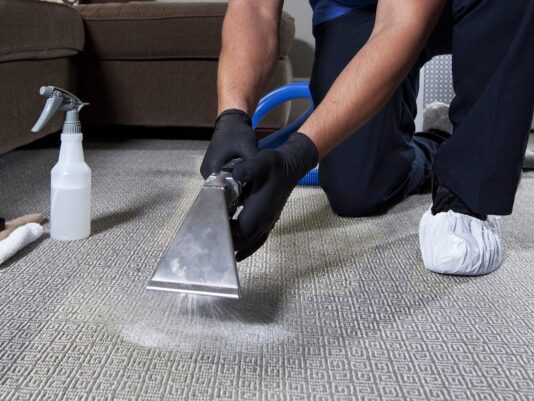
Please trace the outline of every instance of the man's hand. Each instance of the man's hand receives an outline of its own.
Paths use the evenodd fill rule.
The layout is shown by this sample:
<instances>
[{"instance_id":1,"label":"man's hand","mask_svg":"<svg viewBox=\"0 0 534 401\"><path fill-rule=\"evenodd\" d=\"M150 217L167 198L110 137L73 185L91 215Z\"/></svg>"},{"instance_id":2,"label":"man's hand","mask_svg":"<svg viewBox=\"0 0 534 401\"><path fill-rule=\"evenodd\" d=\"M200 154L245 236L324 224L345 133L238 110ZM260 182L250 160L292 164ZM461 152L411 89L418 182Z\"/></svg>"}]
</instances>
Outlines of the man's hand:
<instances>
[{"instance_id":1,"label":"man's hand","mask_svg":"<svg viewBox=\"0 0 534 401\"><path fill-rule=\"evenodd\" d=\"M296 131L287 142L277 149L260 151L257 155L236 166L233 171L233 177L244 184L244 206L237 219L232 221L232 231L237 261L241 261L252 254L263 245L279 217L286 202L293 189L302 177L318 163L318 154L317 149L311 140L303 134Z\"/></svg>"},{"instance_id":2,"label":"man's hand","mask_svg":"<svg viewBox=\"0 0 534 401\"><path fill-rule=\"evenodd\" d=\"M219 172L224 165L232 159L239 158L246 160L258 153L259 151L257 144L256 134L252 128L250 118L245 112L235 109L231 109L223 112L217 119L213 136L203 160L200 171L205 180L212 173Z\"/></svg>"}]
</instances>

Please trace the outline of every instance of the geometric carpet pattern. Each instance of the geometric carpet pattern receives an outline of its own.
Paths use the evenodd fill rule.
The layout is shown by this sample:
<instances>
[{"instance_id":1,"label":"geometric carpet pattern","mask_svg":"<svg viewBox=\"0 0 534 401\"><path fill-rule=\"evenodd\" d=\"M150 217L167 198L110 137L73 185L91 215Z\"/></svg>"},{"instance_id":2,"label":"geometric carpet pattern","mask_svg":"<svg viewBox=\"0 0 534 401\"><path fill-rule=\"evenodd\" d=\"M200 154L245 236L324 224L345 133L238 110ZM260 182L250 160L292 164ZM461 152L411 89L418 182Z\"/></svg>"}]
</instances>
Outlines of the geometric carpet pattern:
<instances>
[{"instance_id":1,"label":"geometric carpet pattern","mask_svg":"<svg viewBox=\"0 0 534 401\"><path fill-rule=\"evenodd\" d=\"M86 240L70 242L53 241L47 234L0 267L0 400L9 400L461 400L534 400L534 173L524 174L512 216L503 217L504 265L492 275L471 278L436 275L425 270L418 249L418 221L429 205L429 195L412 196L382 216L354 219L339 218L330 211L325 195L319 188L297 187L266 245L238 266L243 296L241 301L220 301L145 290L146 284L202 184L197 170L207 143L198 141L156 140L130 140L119 142L85 143L85 156L93 172L92 235ZM49 209L49 172L57 160L57 149L27 149L0 156L0 215L8 218Z\"/></svg>"}]
</instances>

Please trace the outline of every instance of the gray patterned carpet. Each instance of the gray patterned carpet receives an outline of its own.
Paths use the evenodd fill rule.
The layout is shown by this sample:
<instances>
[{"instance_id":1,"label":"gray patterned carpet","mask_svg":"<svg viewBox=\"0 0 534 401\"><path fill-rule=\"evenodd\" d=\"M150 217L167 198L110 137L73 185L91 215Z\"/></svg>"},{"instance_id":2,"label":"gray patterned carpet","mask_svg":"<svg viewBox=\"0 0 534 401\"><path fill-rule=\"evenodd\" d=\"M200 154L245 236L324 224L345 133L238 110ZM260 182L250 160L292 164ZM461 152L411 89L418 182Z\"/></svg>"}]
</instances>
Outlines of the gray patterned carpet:
<instances>
[{"instance_id":1,"label":"gray patterned carpet","mask_svg":"<svg viewBox=\"0 0 534 401\"><path fill-rule=\"evenodd\" d=\"M418 256L417 223L429 202L428 195L411 197L384 216L364 219L342 219L331 214L324 195L319 189L299 188L294 192L277 228L265 247L238 267L246 300L239 303L200 302L173 295L146 291L144 287L172 235L190 205L201 183L197 171L205 145L190 141L134 140L121 143L89 144L85 157L93 170L93 233L89 239L77 242L55 242L47 236L0 268L0 400L453 400L534 400L534 173L524 175L513 216L504 219L506 258L501 270L486 277L464 278L440 276L426 272ZM55 149L16 151L0 157L0 212L8 217L47 209L49 171L58 157Z\"/></svg>"}]
</instances>

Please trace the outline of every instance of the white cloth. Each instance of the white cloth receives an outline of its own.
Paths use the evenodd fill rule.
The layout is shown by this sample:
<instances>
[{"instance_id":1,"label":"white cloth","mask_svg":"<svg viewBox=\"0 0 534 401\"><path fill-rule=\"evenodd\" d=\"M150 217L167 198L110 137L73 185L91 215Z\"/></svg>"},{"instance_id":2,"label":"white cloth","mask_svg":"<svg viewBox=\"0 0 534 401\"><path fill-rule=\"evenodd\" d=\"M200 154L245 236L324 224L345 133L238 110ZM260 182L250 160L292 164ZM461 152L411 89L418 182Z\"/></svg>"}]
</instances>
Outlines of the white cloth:
<instances>
[{"instance_id":1,"label":"white cloth","mask_svg":"<svg viewBox=\"0 0 534 401\"><path fill-rule=\"evenodd\" d=\"M423 261L427 269L436 273L456 275L481 275L491 273L499 267L502 261L502 250L500 217L489 215L486 221L451 211L439 213L433 216L429 209L423 216L420 222L419 235L420 247Z\"/></svg>"},{"instance_id":2,"label":"white cloth","mask_svg":"<svg viewBox=\"0 0 534 401\"><path fill-rule=\"evenodd\" d=\"M24 247L41 237L43 233L43 228L40 224L34 223L29 223L17 228L6 238L0 242L0 264L3 263Z\"/></svg>"}]
</instances>

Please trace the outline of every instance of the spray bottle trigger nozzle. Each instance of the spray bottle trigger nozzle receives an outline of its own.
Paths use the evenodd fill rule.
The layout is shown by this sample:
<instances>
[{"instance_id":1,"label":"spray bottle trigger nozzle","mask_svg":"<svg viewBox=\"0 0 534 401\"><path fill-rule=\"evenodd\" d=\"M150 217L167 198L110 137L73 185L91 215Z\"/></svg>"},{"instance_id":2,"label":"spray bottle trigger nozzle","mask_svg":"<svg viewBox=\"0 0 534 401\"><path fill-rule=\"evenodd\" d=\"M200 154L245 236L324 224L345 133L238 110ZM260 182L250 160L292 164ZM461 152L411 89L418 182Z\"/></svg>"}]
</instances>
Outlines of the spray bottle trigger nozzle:
<instances>
[{"instance_id":1,"label":"spray bottle trigger nozzle","mask_svg":"<svg viewBox=\"0 0 534 401\"><path fill-rule=\"evenodd\" d=\"M63 110L69 112L74 112L78 113L84 106L89 105L71 93L63 89L52 86L42 86L39 91L40 95L48 98L43 111L38 121L32 129L33 133L40 131L48 122L58 110Z\"/></svg>"},{"instance_id":2,"label":"spray bottle trigger nozzle","mask_svg":"<svg viewBox=\"0 0 534 401\"><path fill-rule=\"evenodd\" d=\"M35 133L40 131L48 122L54 115L61 106L63 102L63 96L58 96L53 95L49 97L41 114L41 115L31 131Z\"/></svg>"}]
</instances>

